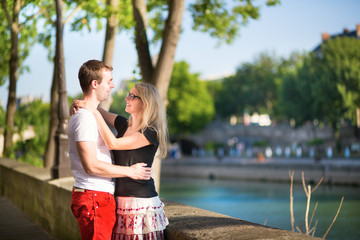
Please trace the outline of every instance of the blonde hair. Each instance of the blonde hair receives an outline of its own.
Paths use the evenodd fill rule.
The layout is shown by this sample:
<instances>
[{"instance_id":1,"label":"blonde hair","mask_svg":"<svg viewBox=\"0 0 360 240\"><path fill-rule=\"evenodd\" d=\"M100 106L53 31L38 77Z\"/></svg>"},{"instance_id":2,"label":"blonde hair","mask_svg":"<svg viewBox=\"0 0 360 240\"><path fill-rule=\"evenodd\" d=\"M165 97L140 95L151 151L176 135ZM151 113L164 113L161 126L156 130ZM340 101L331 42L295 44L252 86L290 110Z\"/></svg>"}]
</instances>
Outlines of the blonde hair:
<instances>
[{"instance_id":1,"label":"blonde hair","mask_svg":"<svg viewBox=\"0 0 360 240\"><path fill-rule=\"evenodd\" d=\"M158 153L157 153L159 157L164 158L167 154L167 141L168 135L166 114L162 99L156 87L148 83L137 83L134 87L136 90L138 95L142 100L144 105L144 109L143 114L138 126L143 132L146 128L150 128L156 131L159 143ZM132 125L132 118L130 115L129 121L129 125Z\"/></svg>"}]
</instances>

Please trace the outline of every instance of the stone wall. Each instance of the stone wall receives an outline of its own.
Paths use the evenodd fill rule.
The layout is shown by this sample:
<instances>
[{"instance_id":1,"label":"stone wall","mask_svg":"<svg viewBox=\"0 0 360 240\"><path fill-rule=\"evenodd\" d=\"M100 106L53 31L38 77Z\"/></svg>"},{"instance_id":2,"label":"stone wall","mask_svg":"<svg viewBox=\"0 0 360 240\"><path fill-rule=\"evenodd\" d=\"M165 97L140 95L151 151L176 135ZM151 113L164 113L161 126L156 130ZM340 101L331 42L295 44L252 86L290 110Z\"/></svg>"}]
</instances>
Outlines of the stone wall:
<instances>
[{"instance_id":1,"label":"stone wall","mask_svg":"<svg viewBox=\"0 0 360 240\"><path fill-rule=\"evenodd\" d=\"M166 159L162 161L162 176L167 177L192 178L223 179L240 180L259 181L290 182L289 171L294 171L294 182L302 183L302 172L304 172L305 178L308 182L318 182L322 177L325 184L347 185L360 186L360 160L349 161L342 159L336 161L326 160L317 163L308 159L284 159L286 160L277 159L277 161L267 160L263 162L258 162L255 160L245 160L233 158L224 158L220 161L216 158L207 158L206 161L199 158L193 158L192 157L179 159Z\"/></svg>"},{"instance_id":2,"label":"stone wall","mask_svg":"<svg viewBox=\"0 0 360 240\"><path fill-rule=\"evenodd\" d=\"M0 195L4 196L8 199L20 209L33 221L41 226L57 239L71 240L72 239L80 239L80 236L77 223L70 210L71 194L71 190L73 178L64 178L56 180L50 180L50 170L38 168L13 160L0 158ZM230 239L234 240L239 239L245 240L262 239L318 239L312 237L293 232L268 227L197 208L163 200L165 204L165 211L169 219L170 224L165 231L165 238L168 240L193 240Z\"/></svg>"},{"instance_id":3,"label":"stone wall","mask_svg":"<svg viewBox=\"0 0 360 240\"><path fill-rule=\"evenodd\" d=\"M77 222L73 216L69 206L71 202L71 193L64 183L72 181L72 177L67 179L51 180L50 171L12 160L6 159L0 159L0 194L7 198L37 224L41 226L52 235L59 239L80 239Z\"/></svg>"},{"instance_id":4,"label":"stone wall","mask_svg":"<svg viewBox=\"0 0 360 240\"><path fill-rule=\"evenodd\" d=\"M192 134L189 138L197 144L201 146L205 146L206 142L213 141L211 142L226 143L230 138L236 137L243 141L264 140L269 141L271 146L281 145L282 146L286 146L292 143L304 144L315 137L323 139L326 141L332 141L334 138L334 133L332 129L326 126L321 128L317 127L313 127L310 125L306 125L296 128L291 127L288 125L264 126L259 126L253 125L249 126L239 125L231 126L230 124L226 124L216 121L210 124L202 131L197 134Z\"/></svg>"}]
</instances>

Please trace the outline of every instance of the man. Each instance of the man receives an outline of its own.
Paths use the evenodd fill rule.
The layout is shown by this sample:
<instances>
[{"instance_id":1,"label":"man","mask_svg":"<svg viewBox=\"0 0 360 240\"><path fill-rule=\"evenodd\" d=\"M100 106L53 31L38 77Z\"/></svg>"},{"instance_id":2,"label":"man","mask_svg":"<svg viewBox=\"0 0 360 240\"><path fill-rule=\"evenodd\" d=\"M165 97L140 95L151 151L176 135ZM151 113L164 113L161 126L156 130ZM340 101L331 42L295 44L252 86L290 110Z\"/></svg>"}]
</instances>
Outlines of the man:
<instances>
[{"instance_id":1,"label":"man","mask_svg":"<svg viewBox=\"0 0 360 240\"><path fill-rule=\"evenodd\" d=\"M113 165L112 162L110 152L99 134L95 118L92 113L84 109L81 109L70 118L68 127L69 151L71 162L71 167L75 180L72 195L71 209L78 222L82 239L111 239L112 230L115 222L115 201L113 196L114 188L114 183L111 178L122 177L130 177L134 179L139 179L146 180L150 178L150 168L145 168L146 164L142 163L126 167ZM115 87L112 80L112 67L96 60L91 60L84 63L79 70L78 76L83 93L83 99L87 101L91 106L97 107L101 101L105 100L109 97L111 89Z\"/></svg>"}]
</instances>

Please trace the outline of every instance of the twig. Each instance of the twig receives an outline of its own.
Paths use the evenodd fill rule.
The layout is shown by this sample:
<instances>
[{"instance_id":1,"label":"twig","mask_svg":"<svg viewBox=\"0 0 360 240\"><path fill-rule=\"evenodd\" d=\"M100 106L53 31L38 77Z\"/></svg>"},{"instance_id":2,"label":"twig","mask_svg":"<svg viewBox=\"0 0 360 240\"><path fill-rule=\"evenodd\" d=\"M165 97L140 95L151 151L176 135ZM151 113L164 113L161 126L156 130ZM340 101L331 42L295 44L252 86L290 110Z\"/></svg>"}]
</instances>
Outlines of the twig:
<instances>
[{"instance_id":1,"label":"twig","mask_svg":"<svg viewBox=\"0 0 360 240\"><path fill-rule=\"evenodd\" d=\"M312 213L312 215L310 221L309 226L311 226L312 222L313 219L318 205L318 202L316 202L314 209Z\"/></svg>"},{"instance_id":2,"label":"twig","mask_svg":"<svg viewBox=\"0 0 360 240\"><path fill-rule=\"evenodd\" d=\"M295 220L294 216L293 203L294 199L293 194L293 185L294 171L289 171L289 175L291 180L290 193L290 207L291 223L292 231L294 231L294 224Z\"/></svg>"},{"instance_id":3,"label":"twig","mask_svg":"<svg viewBox=\"0 0 360 240\"><path fill-rule=\"evenodd\" d=\"M306 187L304 175L304 172L302 172L302 182L305 194L306 194L307 197L308 195L308 193Z\"/></svg>"},{"instance_id":4,"label":"twig","mask_svg":"<svg viewBox=\"0 0 360 240\"><path fill-rule=\"evenodd\" d=\"M344 198L343 196L342 199L336 214L332 222L326 232L323 236L322 239L325 239L326 236L330 230L332 226L336 220L342 206L342 205Z\"/></svg>"},{"instance_id":5,"label":"twig","mask_svg":"<svg viewBox=\"0 0 360 240\"><path fill-rule=\"evenodd\" d=\"M299 232L304 233L302 223L303 222L299 222L299 224L301 231Z\"/></svg>"},{"instance_id":6,"label":"twig","mask_svg":"<svg viewBox=\"0 0 360 240\"><path fill-rule=\"evenodd\" d=\"M310 232L312 232L312 236L314 236L318 222L318 221L317 219L313 228L312 228Z\"/></svg>"},{"instance_id":7,"label":"twig","mask_svg":"<svg viewBox=\"0 0 360 240\"><path fill-rule=\"evenodd\" d=\"M318 182L317 184L312 191L313 193L321 183L323 181L324 177L322 177Z\"/></svg>"},{"instance_id":8,"label":"twig","mask_svg":"<svg viewBox=\"0 0 360 240\"><path fill-rule=\"evenodd\" d=\"M84 2L83 2L75 8L67 17L63 22L64 26L75 14L76 13L81 10L82 6Z\"/></svg>"},{"instance_id":9,"label":"twig","mask_svg":"<svg viewBox=\"0 0 360 240\"><path fill-rule=\"evenodd\" d=\"M310 205L310 201L312 190L311 192L311 187L312 186L308 185L307 203L305 217L305 223L306 233L304 234L308 235L309 234L309 230L308 217Z\"/></svg>"}]
</instances>

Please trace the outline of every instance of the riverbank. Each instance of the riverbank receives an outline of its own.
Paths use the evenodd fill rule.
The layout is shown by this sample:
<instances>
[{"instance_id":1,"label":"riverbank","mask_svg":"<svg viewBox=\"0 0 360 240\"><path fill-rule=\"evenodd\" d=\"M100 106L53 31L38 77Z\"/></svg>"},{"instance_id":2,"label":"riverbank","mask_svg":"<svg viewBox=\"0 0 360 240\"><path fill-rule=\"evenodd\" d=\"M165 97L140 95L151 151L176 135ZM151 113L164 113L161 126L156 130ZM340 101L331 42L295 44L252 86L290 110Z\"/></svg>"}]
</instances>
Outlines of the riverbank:
<instances>
[{"instance_id":1,"label":"riverbank","mask_svg":"<svg viewBox=\"0 0 360 240\"><path fill-rule=\"evenodd\" d=\"M324 176L323 182L328 184L345 185L353 185L360 186L360 159L323 159L318 162L308 158L271 158L260 161L258 159L238 158L225 157L221 159L214 157L198 158L200 157L185 157L178 159L173 159L167 158L162 161L162 166L161 173L163 177L194 177L199 178L245 180L270 181L289 181L289 171L294 171L294 182L301 182L301 176L303 171L307 182L316 182Z\"/></svg>"}]
</instances>

